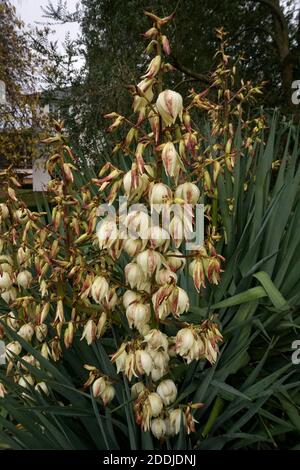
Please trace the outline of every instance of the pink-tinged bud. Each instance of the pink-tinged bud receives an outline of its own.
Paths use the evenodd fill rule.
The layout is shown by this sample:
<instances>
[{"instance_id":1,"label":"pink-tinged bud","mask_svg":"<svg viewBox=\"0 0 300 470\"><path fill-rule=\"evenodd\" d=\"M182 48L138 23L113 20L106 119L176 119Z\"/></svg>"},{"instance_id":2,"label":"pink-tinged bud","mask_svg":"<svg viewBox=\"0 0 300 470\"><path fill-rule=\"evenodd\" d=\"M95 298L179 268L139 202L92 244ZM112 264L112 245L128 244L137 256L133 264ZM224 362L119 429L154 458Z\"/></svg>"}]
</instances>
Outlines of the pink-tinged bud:
<instances>
[{"instance_id":1,"label":"pink-tinged bud","mask_svg":"<svg viewBox=\"0 0 300 470\"><path fill-rule=\"evenodd\" d=\"M118 239L118 234L119 236L117 225L115 220L104 219L98 224L96 234L97 236L99 241L99 245L100 249L103 249L110 248L114 242L114 241Z\"/></svg>"},{"instance_id":2,"label":"pink-tinged bud","mask_svg":"<svg viewBox=\"0 0 300 470\"><path fill-rule=\"evenodd\" d=\"M191 122L191 117L190 115L186 110L183 114L183 122L185 127L188 132L190 132L192 131Z\"/></svg>"},{"instance_id":3,"label":"pink-tinged bud","mask_svg":"<svg viewBox=\"0 0 300 470\"><path fill-rule=\"evenodd\" d=\"M140 174L143 174L144 172L144 167L145 163L143 157L143 153L145 149L145 144L140 142L141 143L138 143L135 154L136 162L137 167Z\"/></svg>"},{"instance_id":4,"label":"pink-tinged bud","mask_svg":"<svg viewBox=\"0 0 300 470\"><path fill-rule=\"evenodd\" d=\"M93 396L96 398L100 397L101 395L104 391L107 386L107 382L105 378L103 377L99 377L101 378L96 379L93 384L92 387Z\"/></svg>"},{"instance_id":5,"label":"pink-tinged bud","mask_svg":"<svg viewBox=\"0 0 300 470\"><path fill-rule=\"evenodd\" d=\"M133 291L129 290L128 290L124 293L123 298L123 304L126 310L130 305L136 303L141 301L141 295Z\"/></svg>"},{"instance_id":6,"label":"pink-tinged bud","mask_svg":"<svg viewBox=\"0 0 300 470\"><path fill-rule=\"evenodd\" d=\"M160 115L165 126L169 126L175 122L178 116L181 120L182 118L183 104L182 100L182 96L178 93L174 91L170 90L165 90L159 94L158 98L156 102L157 109Z\"/></svg>"},{"instance_id":7,"label":"pink-tinged bud","mask_svg":"<svg viewBox=\"0 0 300 470\"><path fill-rule=\"evenodd\" d=\"M153 366L151 357L146 351L142 350L138 350L135 354L136 367L136 371L137 371L139 375L146 374L147 376L150 374L152 367Z\"/></svg>"},{"instance_id":8,"label":"pink-tinged bud","mask_svg":"<svg viewBox=\"0 0 300 470\"><path fill-rule=\"evenodd\" d=\"M172 271L175 272L179 270L184 267L186 263L186 259L185 259L180 251L170 251L165 254L165 259L166 257L167 264Z\"/></svg>"},{"instance_id":9,"label":"pink-tinged bud","mask_svg":"<svg viewBox=\"0 0 300 470\"><path fill-rule=\"evenodd\" d=\"M6 272L2 272L2 274L0 274L0 289L7 290L9 290L11 287L13 283L11 278L9 274Z\"/></svg>"},{"instance_id":10,"label":"pink-tinged bud","mask_svg":"<svg viewBox=\"0 0 300 470\"><path fill-rule=\"evenodd\" d=\"M170 300L172 312L175 317L177 317L189 310L189 298L187 294L182 288L178 287L176 287L173 291Z\"/></svg>"},{"instance_id":11,"label":"pink-tinged bud","mask_svg":"<svg viewBox=\"0 0 300 470\"><path fill-rule=\"evenodd\" d=\"M176 350L176 353L182 356L185 356L193 346L195 341L194 335L190 328L184 328L180 330L179 330L176 336L176 342L175 346Z\"/></svg>"},{"instance_id":12,"label":"pink-tinged bud","mask_svg":"<svg viewBox=\"0 0 300 470\"><path fill-rule=\"evenodd\" d=\"M194 205L198 202L200 195L200 191L198 187L193 183L189 182L188 182L181 184L176 188L175 193L175 198L183 199L186 203Z\"/></svg>"},{"instance_id":13,"label":"pink-tinged bud","mask_svg":"<svg viewBox=\"0 0 300 470\"><path fill-rule=\"evenodd\" d=\"M217 257L214 257L209 259L207 270L207 276L210 283L217 285L220 281L220 277L221 267L220 262Z\"/></svg>"},{"instance_id":14,"label":"pink-tinged bud","mask_svg":"<svg viewBox=\"0 0 300 470\"><path fill-rule=\"evenodd\" d=\"M96 303L100 304L102 300L106 297L109 291L109 285L105 277L101 276L97 276L94 280L94 281L91 288L91 294L93 298Z\"/></svg>"},{"instance_id":15,"label":"pink-tinged bud","mask_svg":"<svg viewBox=\"0 0 300 470\"><path fill-rule=\"evenodd\" d=\"M197 258L190 263L189 270L190 275L193 277L194 284L197 291L199 292L201 288L201 286L205 287L205 271L202 259Z\"/></svg>"},{"instance_id":16,"label":"pink-tinged bud","mask_svg":"<svg viewBox=\"0 0 300 470\"><path fill-rule=\"evenodd\" d=\"M131 389L131 396L134 400L135 399L145 390L145 384L144 386L143 382L138 382L132 386Z\"/></svg>"},{"instance_id":17,"label":"pink-tinged bud","mask_svg":"<svg viewBox=\"0 0 300 470\"><path fill-rule=\"evenodd\" d=\"M111 386L107 386L104 391L101 395L102 400L104 405L105 406L112 401L115 395L115 391L114 387L110 385Z\"/></svg>"},{"instance_id":18,"label":"pink-tinged bud","mask_svg":"<svg viewBox=\"0 0 300 470\"><path fill-rule=\"evenodd\" d=\"M184 223L184 222L181 217L177 216L179 215L174 215L174 216L171 221L169 227L169 232L171 237L174 241L176 248L180 248L179 247L183 241L185 236Z\"/></svg>"},{"instance_id":19,"label":"pink-tinged bud","mask_svg":"<svg viewBox=\"0 0 300 470\"><path fill-rule=\"evenodd\" d=\"M20 336L26 341L30 342L34 334L34 329L32 325L33 324L27 323L29 324L25 324L19 329L18 334Z\"/></svg>"},{"instance_id":20,"label":"pink-tinged bud","mask_svg":"<svg viewBox=\"0 0 300 470\"><path fill-rule=\"evenodd\" d=\"M161 412L163 408L163 403L160 397L157 393L153 392L152 394L151 392L147 398L147 403L149 406L150 416L153 417L157 417Z\"/></svg>"},{"instance_id":21,"label":"pink-tinged bud","mask_svg":"<svg viewBox=\"0 0 300 470\"><path fill-rule=\"evenodd\" d=\"M86 324L84 328L81 340L86 339L88 345L92 344L92 343L96 338L97 329L96 325L94 321L90 319Z\"/></svg>"},{"instance_id":22,"label":"pink-tinged bud","mask_svg":"<svg viewBox=\"0 0 300 470\"><path fill-rule=\"evenodd\" d=\"M171 53L170 45L168 39L164 34L162 37L162 46L164 51L166 55L170 55Z\"/></svg>"},{"instance_id":23,"label":"pink-tinged bud","mask_svg":"<svg viewBox=\"0 0 300 470\"><path fill-rule=\"evenodd\" d=\"M160 204L164 204L172 200L172 190L166 185L162 183L158 183L154 184L150 187L149 196L150 203L151 205Z\"/></svg>"},{"instance_id":24,"label":"pink-tinged bud","mask_svg":"<svg viewBox=\"0 0 300 470\"><path fill-rule=\"evenodd\" d=\"M138 254L136 258L137 263L146 277L151 277L154 273L156 270L160 268L162 262L162 258L161 254L151 249L148 249Z\"/></svg>"},{"instance_id":25,"label":"pink-tinged bud","mask_svg":"<svg viewBox=\"0 0 300 470\"><path fill-rule=\"evenodd\" d=\"M163 438L166 434L167 430L166 424L164 420L160 418L156 418L151 421L151 431L155 438L159 440Z\"/></svg>"},{"instance_id":26,"label":"pink-tinged bud","mask_svg":"<svg viewBox=\"0 0 300 470\"><path fill-rule=\"evenodd\" d=\"M146 39L155 38L157 36L158 32L157 28L153 27L150 28L150 29L146 31L143 35Z\"/></svg>"},{"instance_id":27,"label":"pink-tinged bud","mask_svg":"<svg viewBox=\"0 0 300 470\"><path fill-rule=\"evenodd\" d=\"M123 178L123 185L126 196L131 199L134 197L139 197L147 190L149 183L149 177L145 174L139 175L138 170L136 169L132 169L125 174Z\"/></svg>"},{"instance_id":28,"label":"pink-tinged bud","mask_svg":"<svg viewBox=\"0 0 300 470\"><path fill-rule=\"evenodd\" d=\"M141 284L145 281L145 276L143 271L140 265L136 263L132 262L126 265L124 270L125 274L126 282L132 289L136 288L140 289Z\"/></svg>"},{"instance_id":29,"label":"pink-tinged bud","mask_svg":"<svg viewBox=\"0 0 300 470\"><path fill-rule=\"evenodd\" d=\"M161 65L161 57L158 55L151 60L151 61L147 69L146 74L141 77L143 78L153 78L159 72Z\"/></svg>"},{"instance_id":30,"label":"pink-tinged bud","mask_svg":"<svg viewBox=\"0 0 300 470\"><path fill-rule=\"evenodd\" d=\"M27 271L23 271L19 273L17 277L17 284L21 287L25 289L28 289L30 286L32 282L32 276L31 272Z\"/></svg>"},{"instance_id":31,"label":"pink-tinged bud","mask_svg":"<svg viewBox=\"0 0 300 470\"><path fill-rule=\"evenodd\" d=\"M170 379L166 379L168 380L163 380L158 386L156 391L159 395L163 401L164 405L168 406L176 400L177 394L177 389L175 383Z\"/></svg>"},{"instance_id":32,"label":"pink-tinged bud","mask_svg":"<svg viewBox=\"0 0 300 470\"><path fill-rule=\"evenodd\" d=\"M124 117L122 116L118 116L112 124L107 128L107 132L112 132L118 128L123 123L124 119Z\"/></svg>"},{"instance_id":33,"label":"pink-tinged bud","mask_svg":"<svg viewBox=\"0 0 300 470\"><path fill-rule=\"evenodd\" d=\"M155 277L156 283L162 286L162 285L169 284L173 282L177 283L177 276L172 270L168 268L165 268L158 270Z\"/></svg>"},{"instance_id":34,"label":"pink-tinged bud","mask_svg":"<svg viewBox=\"0 0 300 470\"><path fill-rule=\"evenodd\" d=\"M14 358L14 356L19 356L22 350L22 346L21 345L17 340L6 345L6 356L7 360L10 360Z\"/></svg>"},{"instance_id":35,"label":"pink-tinged bud","mask_svg":"<svg viewBox=\"0 0 300 470\"><path fill-rule=\"evenodd\" d=\"M126 315L129 325L130 328L135 327L139 329L145 324L146 324L150 321L151 317L151 313L149 304L135 303L134 303L127 307L126 311Z\"/></svg>"},{"instance_id":36,"label":"pink-tinged bud","mask_svg":"<svg viewBox=\"0 0 300 470\"><path fill-rule=\"evenodd\" d=\"M150 227L148 235L149 241L152 249L159 248L163 248L163 252L164 251L169 248L170 241L170 237L168 232L162 228L158 226L152 226L154 227Z\"/></svg>"},{"instance_id":37,"label":"pink-tinged bud","mask_svg":"<svg viewBox=\"0 0 300 470\"><path fill-rule=\"evenodd\" d=\"M164 145L162 152L162 159L165 171L168 176L173 177L177 180L179 173L181 166L180 158L178 153L177 152L173 143L169 142Z\"/></svg>"},{"instance_id":38,"label":"pink-tinged bud","mask_svg":"<svg viewBox=\"0 0 300 470\"><path fill-rule=\"evenodd\" d=\"M72 183L74 182L74 178L73 174L72 169L76 169L75 168L72 164L66 163L64 163L63 166L63 172L67 182L71 182Z\"/></svg>"},{"instance_id":39,"label":"pink-tinged bud","mask_svg":"<svg viewBox=\"0 0 300 470\"><path fill-rule=\"evenodd\" d=\"M148 117L151 129L154 135L155 143L157 144L159 140L160 130L160 119L158 114L152 109L151 109L148 115Z\"/></svg>"}]
</instances>

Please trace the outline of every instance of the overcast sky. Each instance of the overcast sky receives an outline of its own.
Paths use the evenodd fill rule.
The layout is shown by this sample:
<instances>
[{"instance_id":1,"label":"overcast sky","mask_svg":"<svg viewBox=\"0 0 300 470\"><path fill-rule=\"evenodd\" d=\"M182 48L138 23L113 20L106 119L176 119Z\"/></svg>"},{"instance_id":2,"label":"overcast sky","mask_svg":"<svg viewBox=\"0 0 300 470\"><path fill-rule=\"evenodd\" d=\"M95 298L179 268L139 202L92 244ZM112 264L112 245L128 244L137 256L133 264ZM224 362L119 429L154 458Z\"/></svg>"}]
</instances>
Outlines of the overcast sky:
<instances>
[{"instance_id":1,"label":"overcast sky","mask_svg":"<svg viewBox=\"0 0 300 470\"><path fill-rule=\"evenodd\" d=\"M41 7L46 7L48 3L48 0L11 0L11 2L16 8L18 16L27 24L35 25L38 23L46 23L47 19L43 18L43 12ZM69 32L72 38L76 37L79 30L78 24L74 23L69 23L65 25L55 25L55 32L52 37L58 40L60 45L61 45L64 39L66 33ZM68 9L72 12L78 0L67 0ZM53 5L58 4L57 0L52 0Z\"/></svg>"}]
</instances>

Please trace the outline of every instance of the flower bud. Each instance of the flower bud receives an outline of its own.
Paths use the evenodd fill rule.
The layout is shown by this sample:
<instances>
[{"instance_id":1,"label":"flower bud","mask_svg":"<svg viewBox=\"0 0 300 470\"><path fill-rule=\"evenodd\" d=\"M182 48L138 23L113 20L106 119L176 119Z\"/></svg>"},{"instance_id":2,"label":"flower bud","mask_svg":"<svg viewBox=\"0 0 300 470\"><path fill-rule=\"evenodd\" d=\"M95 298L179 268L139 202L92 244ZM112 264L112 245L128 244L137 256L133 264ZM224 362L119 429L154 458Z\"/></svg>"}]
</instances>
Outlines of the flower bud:
<instances>
[{"instance_id":1,"label":"flower bud","mask_svg":"<svg viewBox=\"0 0 300 470\"><path fill-rule=\"evenodd\" d=\"M98 238L99 242L99 245L100 249L110 248L114 241L118 239L118 232L117 225L115 221L116 220L103 219L97 226L96 234Z\"/></svg>"},{"instance_id":2,"label":"flower bud","mask_svg":"<svg viewBox=\"0 0 300 470\"><path fill-rule=\"evenodd\" d=\"M153 392L152 394L151 392L147 398L150 410L150 416L153 417L157 417L161 412L163 408L163 403L160 396L157 393Z\"/></svg>"},{"instance_id":3,"label":"flower bud","mask_svg":"<svg viewBox=\"0 0 300 470\"><path fill-rule=\"evenodd\" d=\"M169 414L169 421L168 419L169 425L168 434L172 436L177 435L180 431L181 425L183 424L184 426L185 422L185 419L184 414L182 410L178 408L178 409L171 410Z\"/></svg>"},{"instance_id":4,"label":"flower bud","mask_svg":"<svg viewBox=\"0 0 300 470\"><path fill-rule=\"evenodd\" d=\"M22 349L22 347L18 341L14 341L6 345L6 356L7 360L13 359L15 355L17 356L21 353Z\"/></svg>"},{"instance_id":5,"label":"flower bud","mask_svg":"<svg viewBox=\"0 0 300 470\"><path fill-rule=\"evenodd\" d=\"M148 234L149 241L151 245L151 248L162 248L163 246L163 251L165 251L168 247L170 243L170 237L168 232L162 228L158 226L152 226L154 227L150 227Z\"/></svg>"},{"instance_id":6,"label":"flower bud","mask_svg":"<svg viewBox=\"0 0 300 470\"><path fill-rule=\"evenodd\" d=\"M39 342L43 342L46 338L48 333L48 327L46 324L42 323L35 327L35 333L36 337Z\"/></svg>"},{"instance_id":7,"label":"flower bud","mask_svg":"<svg viewBox=\"0 0 300 470\"><path fill-rule=\"evenodd\" d=\"M156 390L156 391L161 398L164 404L164 405L168 406L169 405L175 401L177 396L177 389L175 384L173 380L167 379L168 380L163 380L158 386Z\"/></svg>"},{"instance_id":8,"label":"flower bud","mask_svg":"<svg viewBox=\"0 0 300 470\"><path fill-rule=\"evenodd\" d=\"M196 290L199 292L201 288L201 286L205 287L205 269L203 264L203 260L200 258L196 258L190 263L189 268L189 272L193 279Z\"/></svg>"},{"instance_id":9,"label":"flower bud","mask_svg":"<svg viewBox=\"0 0 300 470\"><path fill-rule=\"evenodd\" d=\"M126 314L130 328L134 326L138 329L142 327L145 324L149 322L151 317L151 313L149 304L143 305L145 304L139 303L135 303L131 305L126 309Z\"/></svg>"},{"instance_id":10,"label":"flower bud","mask_svg":"<svg viewBox=\"0 0 300 470\"><path fill-rule=\"evenodd\" d=\"M189 309L189 298L187 294L182 288L178 287L176 287L173 291L171 295L170 300L172 312L175 317L179 316Z\"/></svg>"},{"instance_id":11,"label":"flower bud","mask_svg":"<svg viewBox=\"0 0 300 470\"><path fill-rule=\"evenodd\" d=\"M156 439L160 439L164 437L166 434L167 429L166 424L164 420L160 418L156 418L151 421L151 431L154 436Z\"/></svg>"},{"instance_id":12,"label":"flower bud","mask_svg":"<svg viewBox=\"0 0 300 470\"><path fill-rule=\"evenodd\" d=\"M41 392L48 396L49 394L50 393L48 388L45 382L42 381L42 382L37 383L35 387L35 390L39 392L40 394Z\"/></svg>"},{"instance_id":13,"label":"flower bud","mask_svg":"<svg viewBox=\"0 0 300 470\"><path fill-rule=\"evenodd\" d=\"M103 336L106 330L107 315L106 312L102 312L102 313L98 321L97 325L97 329L96 336L98 339Z\"/></svg>"},{"instance_id":14,"label":"flower bud","mask_svg":"<svg viewBox=\"0 0 300 470\"><path fill-rule=\"evenodd\" d=\"M132 386L131 389L131 396L134 400L135 399L145 390L145 384L144 386L143 382L138 382Z\"/></svg>"},{"instance_id":15,"label":"flower bud","mask_svg":"<svg viewBox=\"0 0 300 470\"><path fill-rule=\"evenodd\" d=\"M102 300L106 297L109 291L109 285L105 277L101 276L97 276L94 280L93 285L92 283L91 293L93 298L96 303L100 304Z\"/></svg>"},{"instance_id":16,"label":"flower bud","mask_svg":"<svg viewBox=\"0 0 300 470\"><path fill-rule=\"evenodd\" d=\"M104 406L106 406L108 403L112 401L115 395L115 389L113 386L109 385L110 386L107 386L101 395L101 397L103 401Z\"/></svg>"},{"instance_id":17,"label":"flower bud","mask_svg":"<svg viewBox=\"0 0 300 470\"><path fill-rule=\"evenodd\" d=\"M176 249L177 247L178 249L184 239L185 233L184 226L184 222L181 217L177 216L179 215L174 215L170 223L169 228L169 232L171 237L174 241Z\"/></svg>"},{"instance_id":18,"label":"flower bud","mask_svg":"<svg viewBox=\"0 0 300 470\"><path fill-rule=\"evenodd\" d=\"M3 220L5 220L9 215L9 211L7 205L4 203L0 203L0 221Z\"/></svg>"},{"instance_id":19,"label":"flower bud","mask_svg":"<svg viewBox=\"0 0 300 470\"><path fill-rule=\"evenodd\" d=\"M198 187L193 183L189 182L184 182L186 183L181 184L176 188L175 193L175 198L183 199L186 203L195 205L198 201L200 196L200 191Z\"/></svg>"},{"instance_id":20,"label":"flower bud","mask_svg":"<svg viewBox=\"0 0 300 470\"><path fill-rule=\"evenodd\" d=\"M137 373L141 375L144 374L149 375L153 366L151 357L146 351L142 350L138 350L135 354L136 367Z\"/></svg>"},{"instance_id":21,"label":"flower bud","mask_svg":"<svg viewBox=\"0 0 300 470\"><path fill-rule=\"evenodd\" d=\"M4 385L2 385L4 384L0 382L0 398L4 398L7 393L7 391Z\"/></svg>"},{"instance_id":22,"label":"flower bud","mask_svg":"<svg viewBox=\"0 0 300 470\"><path fill-rule=\"evenodd\" d=\"M81 340L86 339L88 345L92 344L92 343L96 338L97 328L95 323L91 318L86 324L84 328Z\"/></svg>"},{"instance_id":23,"label":"flower bud","mask_svg":"<svg viewBox=\"0 0 300 470\"><path fill-rule=\"evenodd\" d=\"M34 385L34 381L31 375L27 374L28 375L25 375L19 379L18 384L19 385L24 388L28 388L27 389Z\"/></svg>"},{"instance_id":24,"label":"flower bud","mask_svg":"<svg viewBox=\"0 0 300 470\"><path fill-rule=\"evenodd\" d=\"M92 387L93 396L96 398L98 398L104 391L107 386L107 382L105 378L103 377L99 377L101 378L96 379L93 384Z\"/></svg>"},{"instance_id":25,"label":"flower bud","mask_svg":"<svg viewBox=\"0 0 300 470\"><path fill-rule=\"evenodd\" d=\"M167 335L163 333L158 329L153 329L149 331L149 332L144 338L144 340L147 344L147 348L154 351L161 349L167 352L168 350L168 339Z\"/></svg>"},{"instance_id":26,"label":"flower bud","mask_svg":"<svg viewBox=\"0 0 300 470\"><path fill-rule=\"evenodd\" d=\"M15 288L13 286L12 288L8 290L1 293L1 298L8 304L9 304L15 300L16 300L17 296L17 292Z\"/></svg>"},{"instance_id":27,"label":"flower bud","mask_svg":"<svg viewBox=\"0 0 300 470\"><path fill-rule=\"evenodd\" d=\"M126 265L124 271L125 273L126 283L130 285L131 289L136 287L139 289L141 285L145 280L145 276L143 271L140 265L136 263L132 262Z\"/></svg>"},{"instance_id":28,"label":"flower bud","mask_svg":"<svg viewBox=\"0 0 300 470\"><path fill-rule=\"evenodd\" d=\"M151 277L154 273L156 270L160 268L162 261L162 259L161 254L151 249L148 249L138 254L136 258L137 263L146 277Z\"/></svg>"},{"instance_id":29,"label":"flower bud","mask_svg":"<svg viewBox=\"0 0 300 470\"><path fill-rule=\"evenodd\" d=\"M133 291L129 290L128 290L124 293L123 298L123 304L126 310L131 304L139 302L141 300L141 296L137 293Z\"/></svg>"},{"instance_id":30,"label":"flower bud","mask_svg":"<svg viewBox=\"0 0 300 470\"><path fill-rule=\"evenodd\" d=\"M177 250L173 251L175 252L170 251L168 252L164 255L166 259L167 263L167 264L172 271L175 272L184 267L186 263L186 261L181 252Z\"/></svg>"},{"instance_id":31,"label":"flower bud","mask_svg":"<svg viewBox=\"0 0 300 470\"><path fill-rule=\"evenodd\" d=\"M13 283L11 278L9 274L6 272L2 272L2 274L0 274L0 289L6 290L6 291L10 289Z\"/></svg>"},{"instance_id":32,"label":"flower bud","mask_svg":"<svg viewBox=\"0 0 300 470\"><path fill-rule=\"evenodd\" d=\"M19 335L26 341L30 342L34 334L34 329L32 325L33 324L27 323L29 324L25 324L19 329L18 334Z\"/></svg>"},{"instance_id":33,"label":"flower bud","mask_svg":"<svg viewBox=\"0 0 300 470\"><path fill-rule=\"evenodd\" d=\"M147 70L146 74L141 77L143 78L151 78L155 76L159 72L161 65L161 57L158 55L151 60L151 61L147 69Z\"/></svg>"},{"instance_id":34,"label":"flower bud","mask_svg":"<svg viewBox=\"0 0 300 470\"><path fill-rule=\"evenodd\" d=\"M27 271L22 271L18 274L17 279L17 284L21 287L27 290L32 282L32 276L31 272Z\"/></svg>"},{"instance_id":35,"label":"flower bud","mask_svg":"<svg viewBox=\"0 0 300 470\"><path fill-rule=\"evenodd\" d=\"M187 328L182 328L184 329L179 330L176 336L176 346L175 344L177 354L181 355L182 356L186 355L193 346L195 341L194 335L191 329Z\"/></svg>"},{"instance_id":36,"label":"flower bud","mask_svg":"<svg viewBox=\"0 0 300 470\"><path fill-rule=\"evenodd\" d=\"M163 204L169 202L172 198L172 192L170 188L166 185L162 183L156 183L151 186L149 193L150 204L152 205L157 204Z\"/></svg>"},{"instance_id":37,"label":"flower bud","mask_svg":"<svg viewBox=\"0 0 300 470\"><path fill-rule=\"evenodd\" d=\"M181 166L180 163L180 158L177 152L173 143L169 142L164 145L162 152L162 159L165 171L167 176L173 177L177 180Z\"/></svg>"},{"instance_id":38,"label":"flower bud","mask_svg":"<svg viewBox=\"0 0 300 470\"><path fill-rule=\"evenodd\" d=\"M169 126L175 122L178 116L182 119L183 104L182 100L182 96L178 93L174 91L170 90L165 90L159 94L158 98L156 102L157 109L160 115L165 126Z\"/></svg>"}]
</instances>

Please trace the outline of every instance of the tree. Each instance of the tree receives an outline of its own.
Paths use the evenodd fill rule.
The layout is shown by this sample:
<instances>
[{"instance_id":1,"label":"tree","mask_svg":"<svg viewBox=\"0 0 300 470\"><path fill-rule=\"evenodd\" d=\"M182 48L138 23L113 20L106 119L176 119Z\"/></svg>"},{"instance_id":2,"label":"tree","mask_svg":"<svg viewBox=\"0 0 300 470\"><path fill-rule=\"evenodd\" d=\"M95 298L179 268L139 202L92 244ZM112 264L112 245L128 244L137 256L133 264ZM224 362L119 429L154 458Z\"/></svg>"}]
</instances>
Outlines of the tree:
<instances>
[{"instance_id":1,"label":"tree","mask_svg":"<svg viewBox=\"0 0 300 470\"><path fill-rule=\"evenodd\" d=\"M177 90L184 92L190 88L205 89L210 82L210 73L213 69L215 52L217 47L215 29L223 26L228 33L229 52L236 60L239 56L244 55L243 65L240 69L240 75L254 82L267 81L262 101L267 107L281 106L287 111L294 111L291 99L291 89L292 81L298 78L300 41L299 25L296 18L297 10L294 1L286 2L284 7L278 0L199 0L170 0L167 5L160 0L143 1L131 0L126 2L119 0L83 0L73 14L68 13L64 2L60 1L56 9L51 3L45 13L51 18L61 22L68 21L79 21L81 26L81 38L76 42L77 50L81 48L84 62L79 74L75 74L75 79L68 82L72 90L72 112L67 101L65 108L66 123L74 140L75 148L78 137L89 153L99 154L99 149L103 150L103 114L116 105L121 111L128 106L129 96L125 86L130 82L138 83L134 70L134 62L142 67L147 57L139 38L146 23L138 20L139 16L143 9L151 10L162 16L174 11L175 32L171 46L171 62L179 71L182 78ZM51 88L55 88L54 80Z\"/></svg>"},{"instance_id":2,"label":"tree","mask_svg":"<svg viewBox=\"0 0 300 470\"><path fill-rule=\"evenodd\" d=\"M1 1L0 6L0 79L3 85L3 102L1 103L0 118L0 160L16 162L22 158L27 158L32 156L37 129L41 126L42 119L38 107L39 96L37 92L35 77L36 76L37 66L35 55L30 45L30 38L28 33L24 29L23 23L17 18L15 9L9 1Z\"/></svg>"}]
</instances>

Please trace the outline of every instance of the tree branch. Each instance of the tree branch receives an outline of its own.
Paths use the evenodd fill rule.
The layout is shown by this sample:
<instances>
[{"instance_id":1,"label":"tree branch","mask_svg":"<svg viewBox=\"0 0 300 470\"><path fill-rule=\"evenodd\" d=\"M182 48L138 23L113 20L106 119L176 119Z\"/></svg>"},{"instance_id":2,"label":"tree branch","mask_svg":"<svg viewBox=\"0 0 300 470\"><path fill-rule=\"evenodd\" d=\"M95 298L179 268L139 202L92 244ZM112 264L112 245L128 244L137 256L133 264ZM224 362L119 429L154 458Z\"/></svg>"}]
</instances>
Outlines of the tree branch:
<instances>
[{"instance_id":1,"label":"tree branch","mask_svg":"<svg viewBox=\"0 0 300 470\"><path fill-rule=\"evenodd\" d=\"M172 64L177 69L184 73L184 74L189 76L204 83L210 85L211 81L208 76L202 73L199 73L189 69L189 68L180 63L176 57L173 54L170 56Z\"/></svg>"}]
</instances>

